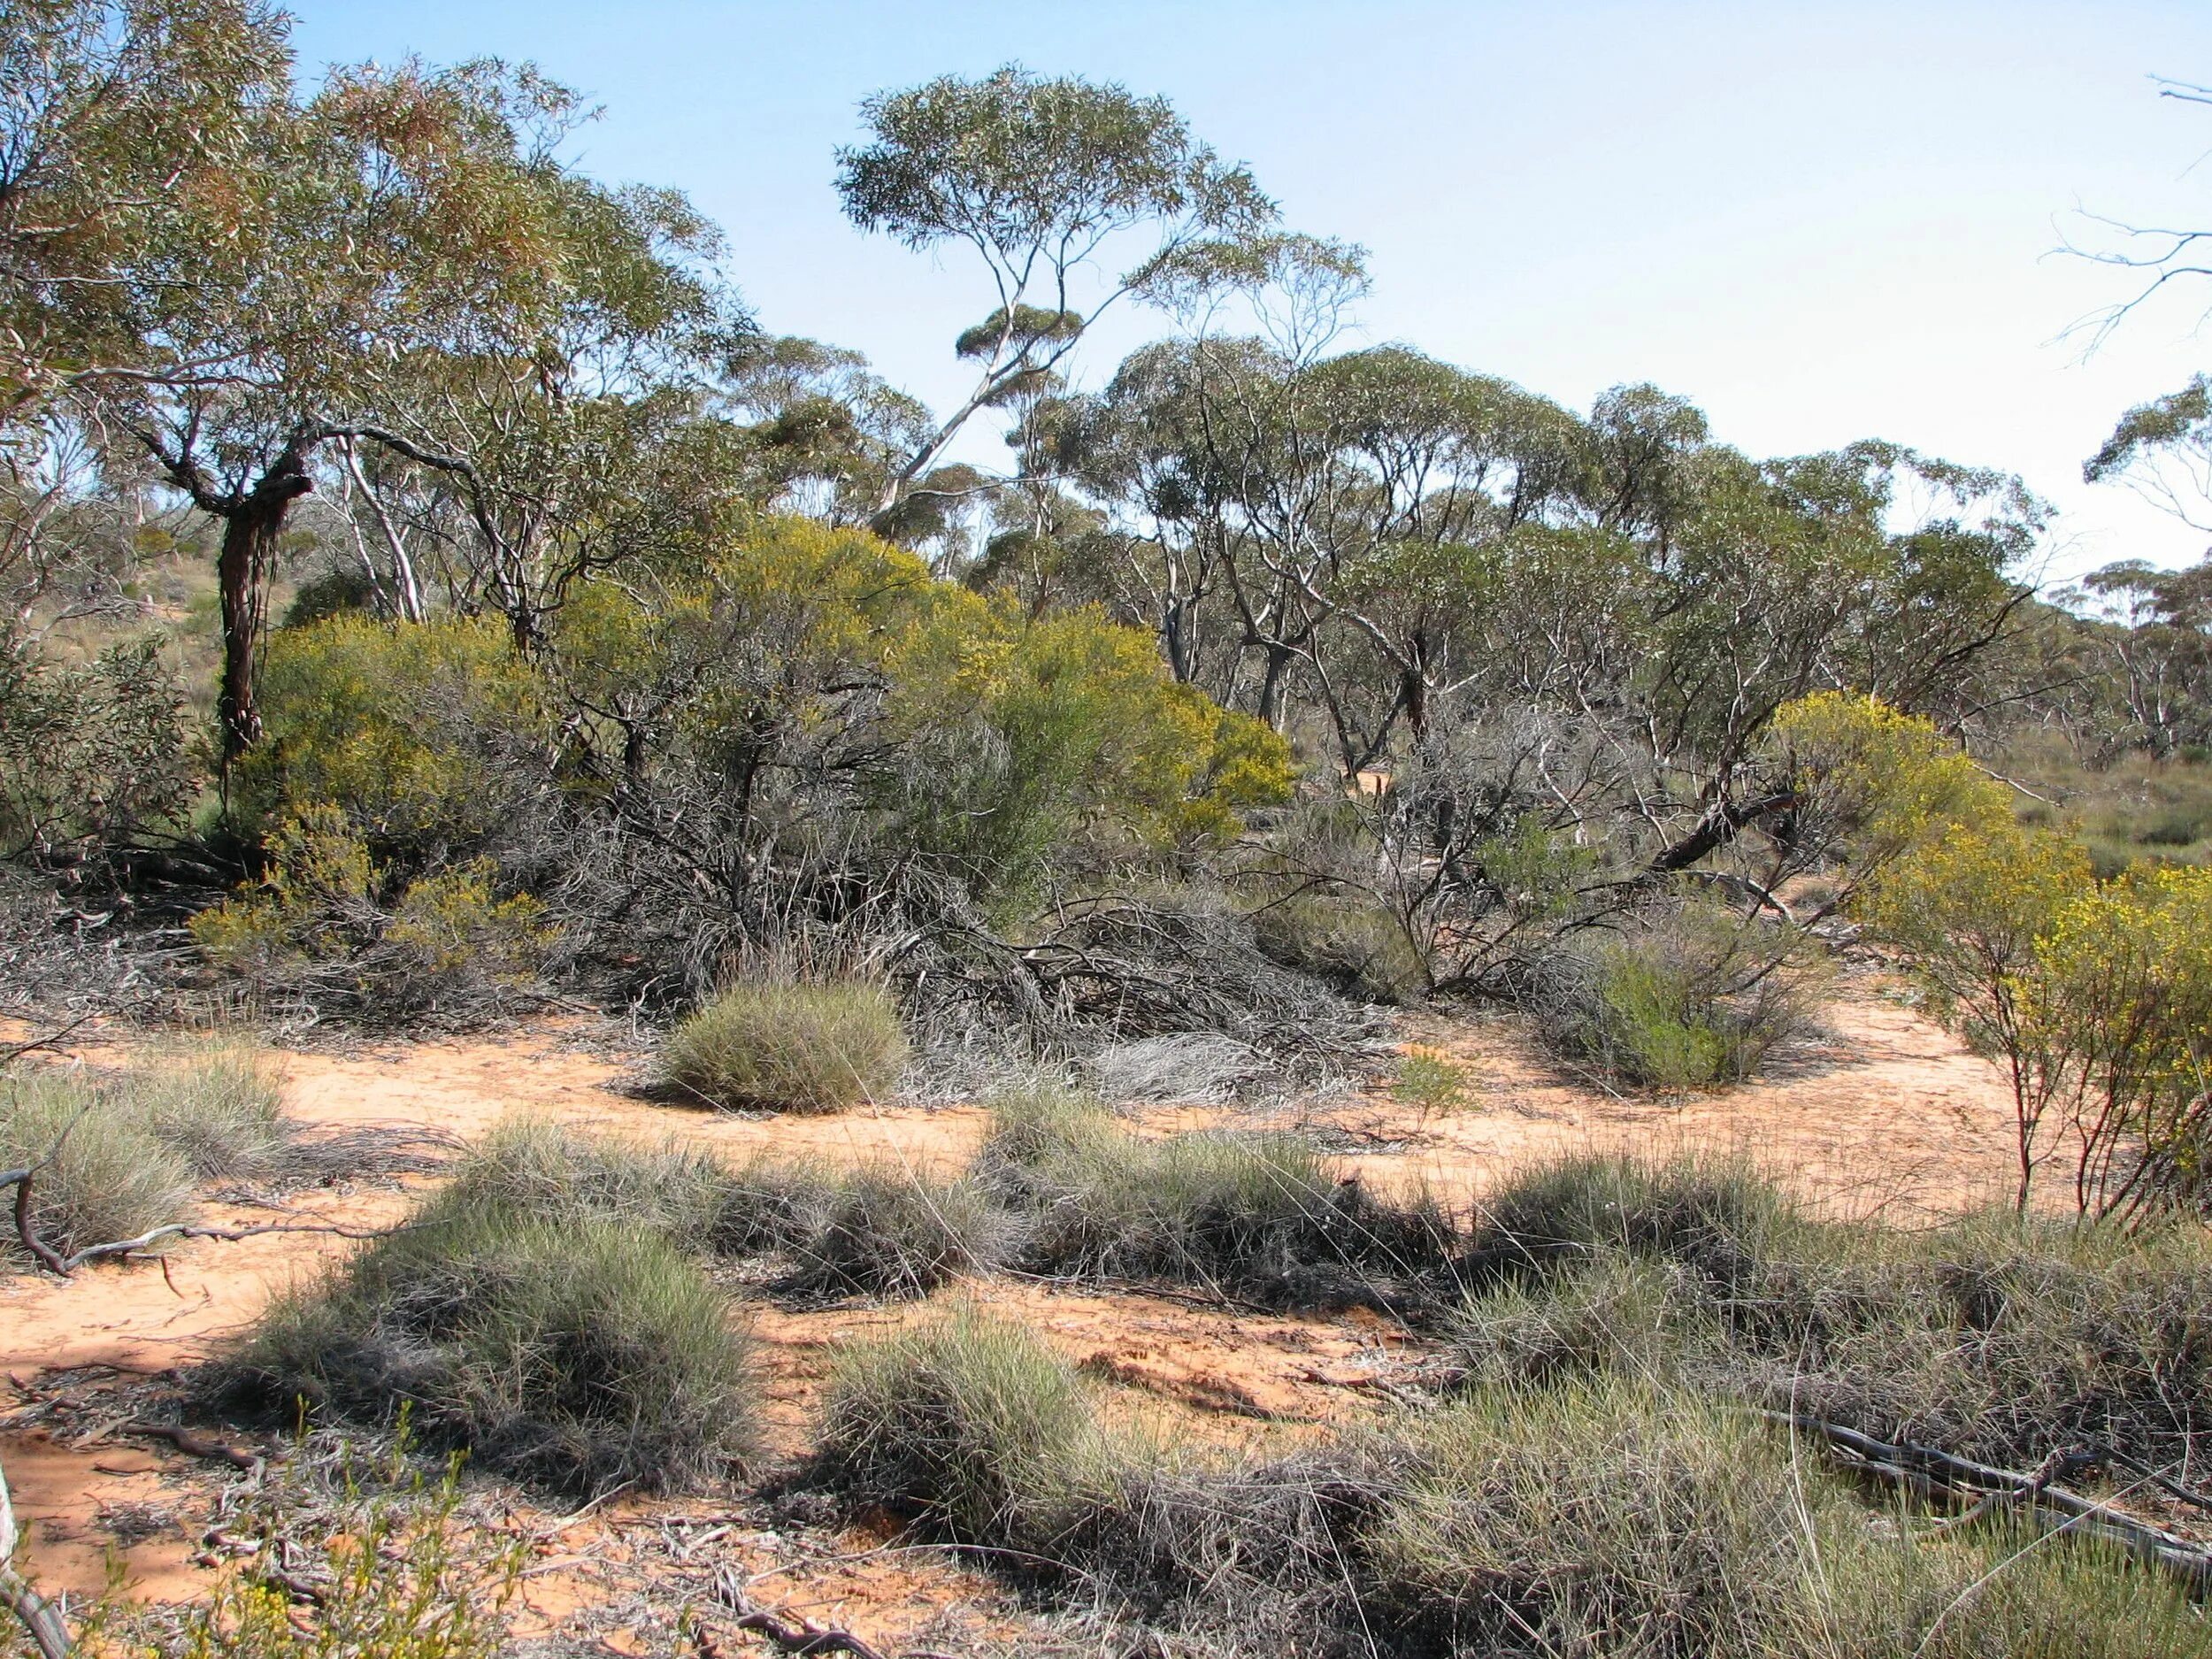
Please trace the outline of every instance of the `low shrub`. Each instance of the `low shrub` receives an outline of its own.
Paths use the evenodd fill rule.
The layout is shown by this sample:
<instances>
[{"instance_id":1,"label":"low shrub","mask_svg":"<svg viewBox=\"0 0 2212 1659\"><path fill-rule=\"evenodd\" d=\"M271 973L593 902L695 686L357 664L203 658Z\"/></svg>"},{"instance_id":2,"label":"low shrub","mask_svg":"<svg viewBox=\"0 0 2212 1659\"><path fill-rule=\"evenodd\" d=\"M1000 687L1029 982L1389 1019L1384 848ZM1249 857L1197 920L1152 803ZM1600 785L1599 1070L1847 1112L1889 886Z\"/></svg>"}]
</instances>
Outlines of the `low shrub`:
<instances>
[{"instance_id":1,"label":"low shrub","mask_svg":"<svg viewBox=\"0 0 2212 1659\"><path fill-rule=\"evenodd\" d=\"M1777 1045L1810 1032L1820 975L1809 943L1793 931L1733 917L1708 906L1693 904L1646 916L1625 931L1601 937L1570 935L1535 964L1525 998L1543 1039L1563 1056L1638 1087L1678 1092L1739 1080L1755 1072Z\"/></svg>"},{"instance_id":2,"label":"low shrub","mask_svg":"<svg viewBox=\"0 0 2212 1659\"><path fill-rule=\"evenodd\" d=\"M680 1025L667 1039L662 1062L671 1083L716 1108L832 1113L891 1092L909 1052L893 1000L880 986L848 982L833 984L740 985L725 991Z\"/></svg>"},{"instance_id":3,"label":"low shrub","mask_svg":"<svg viewBox=\"0 0 2212 1659\"><path fill-rule=\"evenodd\" d=\"M1449 1115L1464 1108L1470 1102L1465 1074L1462 1066L1434 1050L1417 1048L1409 1049L1400 1061L1392 1087L1393 1099L1414 1110L1419 1122L1425 1125L1432 1117Z\"/></svg>"},{"instance_id":4,"label":"low shrub","mask_svg":"<svg viewBox=\"0 0 2212 1659\"><path fill-rule=\"evenodd\" d=\"M963 1307L935 1322L841 1350L823 1407L818 1454L821 1476L857 1501L908 1516L930 1532L967 1542L1000 1543L1030 1536L1048 1511L1095 1431L1082 1384L1075 1372L1025 1328Z\"/></svg>"},{"instance_id":5,"label":"low shrub","mask_svg":"<svg viewBox=\"0 0 2212 1659\"><path fill-rule=\"evenodd\" d=\"M193 1167L186 1156L157 1136L127 1093L87 1079L80 1073L44 1072L0 1081L0 1167L34 1166L52 1152L54 1160L34 1179L30 1217L42 1242L65 1255L94 1244L130 1239L183 1217L194 1194Z\"/></svg>"},{"instance_id":6,"label":"low shrub","mask_svg":"<svg viewBox=\"0 0 2212 1659\"><path fill-rule=\"evenodd\" d=\"M1275 900L1255 911L1252 919L1259 949L1277 964L1327 979L1348 995L1372 1002L1394 1005L1417 997L1429 987L1427 963L1404 926L1387 908L1368 895L1308 888Z\"/></svg>"},{"instance_id":7,"label":"low shrub","mask_svg":"<svg viewBox=\"0 0 2212 1659\"><path fill-rule=\"evenodd\" d=\"M680 1488L717 1477L749 1448L753 1392L726 1300L661 1233L584 1215L553 1222L462 1187L432 1197L406 1229L383 1237L321 1280L277 1298L252 1334L217 1368L212 1385L220 1396L283 1415L296 1400L349 1418L385 1425L404 1410L434 1443L467 1449L477 1462L569 1491L594 1491L630 1481L649 1491Z\"/></svg>"}]
</instances>

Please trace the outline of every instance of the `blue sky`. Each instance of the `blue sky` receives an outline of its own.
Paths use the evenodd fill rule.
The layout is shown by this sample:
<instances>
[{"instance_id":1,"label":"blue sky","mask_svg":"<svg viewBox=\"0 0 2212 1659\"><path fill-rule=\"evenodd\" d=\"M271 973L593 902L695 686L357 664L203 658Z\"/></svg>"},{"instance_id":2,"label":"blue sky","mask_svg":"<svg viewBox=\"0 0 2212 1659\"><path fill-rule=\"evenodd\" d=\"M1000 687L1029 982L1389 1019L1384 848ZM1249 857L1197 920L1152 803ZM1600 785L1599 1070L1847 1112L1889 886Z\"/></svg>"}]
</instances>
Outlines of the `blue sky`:
<instances>
[{"instance_id":1,"label":"blue sky","mask_svg":"<svg viewBox=\"0 0 2212 1659\"><path fill-rule=\"evenodd\" d=\"M1960 461L2014 469L2059 507L2050 573L2064 577L2122 557L2192 561L2207 540L2115 487L2082 485L2078 467L2124 408L2212 365L2212 282L2138 314L2090 357L2068 326L2123 292L2124 275L2053 251L2100 233L2078 209L2137 223L2212 225L2212 110L2157 98L2151 75L2212 82L2212 4L1093 4L650 3L621 5L474 0L296 0L303 66L363 58L530 58L606 107L579 143L581 163L603 178L679 186L728 230L733 273L765 327L857 347L891 380L941 405L965 389L949 341L990 305L976 270L863 237L841 218L831 183L835 146L854 140L861 97L947 72L981 73L1009 59L1166 94L1219 150L1248 162L1294 227L1364 243L1376 282L1359 319L1367 340L1398 340L1581 407L1610 384L1648 379L1705 408L1719 436L1757 454L1797 453L1880 435ZM1087 349L1084 374L1102 380L1120 351L1166 325L1133 313Z\"/></svg>"}]
</instances>

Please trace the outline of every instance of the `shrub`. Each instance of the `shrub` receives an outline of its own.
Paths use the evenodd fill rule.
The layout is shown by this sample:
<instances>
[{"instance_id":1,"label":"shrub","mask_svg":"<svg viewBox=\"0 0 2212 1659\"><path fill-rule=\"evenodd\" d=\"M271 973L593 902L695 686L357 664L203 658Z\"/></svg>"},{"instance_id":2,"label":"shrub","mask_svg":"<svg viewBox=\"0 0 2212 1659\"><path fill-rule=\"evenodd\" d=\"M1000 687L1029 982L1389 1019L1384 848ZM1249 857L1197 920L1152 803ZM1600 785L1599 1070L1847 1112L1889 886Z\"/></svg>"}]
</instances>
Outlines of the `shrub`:
<instances>
[{"instance_id":1,"label":"shrub","mask_svg":"<svg viewBox=\"0 0 2212 1659\"><path fill-rule=\"evenodd\" d=\"M818 1457L822 1474L856 1499L910 1516L932 1532L970 1542L1003 1542L1020 1536L1039 1518L1094 1431L1082 1386L1073 1371L1026 1330L964 1307L931 1324L841 1350L823 1405Z\"/></svg>"},{"instance_id":2,"label":"shrub","mask_svg":"<svg viewBox=\"0 0 2212 1659\"><path fill-rule=\"evenodd\" d=\"M1429 975L1423 954L1399 918L1373 897L1349 892L1338 895L1309 888L1273 901L1252 913L1260 950L1277 963L1325 979L1350 995L1378 1003L1397 1004L1415 998L1428 987Z\"/></svg>"},{"instance_id":3,"label":"shrub","mask_svg":"<svg viewBox=\"0 0 2212 1659\"><path fill-rule=\"evenodd\" d=\"M339 1490L324 1491L292 1467L227 1506L226 1532L251 1544L253 1553L219 1581L207 1604L187 1610L154 1647L128 1648L163 1659L474 1659L502 1649L529 1550L526 1535L491 1540L464 1518L457 1469L432 1484L410 1464L403 1438L399 1451L366 1466L346 1455ZM87 1651L107 1652L88 1628L81 1632ZM296 1586L312 1586L315 1598L303 1608Z\"/></svg>"},{"instance_id":4,"label":"shrub","mask_svg":"<svg viewBox=\"0 0 2212 1659\"><path fill-rule=\"evenodd\" d=\"M410 862L431 850L475 842L507 822L526 787L506 763L513 757L543 746L551 731L540 680L496 621L454 616L419 624L386 623L357 611L342 612L272 635L258 687L266 734L246 761L241 783L257 823L273 825L312 809L332 807L377 856Z\"/></svg>"},{"instance_id":5,"label":"shrub","mask_svg":"<svg viewBox=\"0 0 2212 1659\"><path fill-rule=\"evenodd\" d=\"M415 1018L434 1012L467 1018L497 1011L533 986L557 940L538 899L526 894L498 897L496 866L486 857L408 877L375 861L338 807L312 805L270 827L267 866L259 880L191 918L194 941L216 966L255 980L257 989L291 994L377 1020Z\"/></svg>"},{"instance_id":6,"label":"shrub","mask_svg":"<svg viewBox=\"0 0 2212 1659\"><path fill-rule=\"evenodd\" d=\"M647 1490L678 1489L719 1474L749 1447L753 1392L725 1300L661 1233L596 1218L541 1219L461 1189L432 1198L405 1230L380 1239L319 1282L280 1296L214 1378L219 1394L281 1414L297 1398L318 1409L383 1425L411 1408L413 1422L437 1443L467 1448L477 1461L565 1490L595 1491L627 1480Z\"/></svg>"},{"instance_id":7,"label":"shrub","mask_svg":"<svg viewBox=\"0 0 2212 1659\"><path fill-rule=\"evenodd\" d=\"M73 1073L37 1073L0 1081L0 1167L34 1165L60 1142L58 1155L34 1180L31 1218L42 1241L65 1255L90 1245L128 1239L181 1217L194 1193L193 1170L185 1156L154 1133L144 1115L125 1092Z\"/></svg>"},{"instance_id":8,"label":"shrub","mask_svg":"<svg viewBox=\"0 0 2212 1659\"><path fill-rule=\"evenodd\" d=\"M908 1048L891 996L879 986L849 982L804 985L741 985L729 988L680 1024L667 1039L662 1059L669 1079L687 1093L718 1108L831 1113L891 1092L907 1057Z\"/></svg>"},{"instance_id":9,"label":"shrub","mask_svg":"<svg viewBox=\"0 0 2212 1659\"><path fill-rule=\"evenodd\" d=\"M1432 1049L1409 1048L1400 1061L1392 1088L1393 1099L1416 1111L1418 1120L1425 1125L1432 1117L1454 1113L1464 1108L1469 1100L1463 1068Z\"/></svg>"},{"instance_id":10,"label":"shrub","mask_svg":"<svg viewBox=\"0 0 2212 1659\"><path fill-rule=\"evenodd\" d=\"M1746 920L1695 904L1645 917L1622 933L1599 939L1572 934L1539 963L1528 1000L1544 1040L1563 1054L1640 1087L1678 1091L1740 1079L1754 1072L1774 1047L1810 1029L1818 976L1808 941L1793 932Z\"/></svg>"},{"instance_id":11,"label":"shrub","mask_svg":"<svg viewBox=\"0 0 2212 1659\"><path fill-rule=\"evenodd\" d=\"M0 626L0 858L77 868L160 832L175 830L191 803L197 782L182 692L162 663L157 638L114 644L88 664L65 663L26 637L12 619Z\"/></svg>"}]
</instances>

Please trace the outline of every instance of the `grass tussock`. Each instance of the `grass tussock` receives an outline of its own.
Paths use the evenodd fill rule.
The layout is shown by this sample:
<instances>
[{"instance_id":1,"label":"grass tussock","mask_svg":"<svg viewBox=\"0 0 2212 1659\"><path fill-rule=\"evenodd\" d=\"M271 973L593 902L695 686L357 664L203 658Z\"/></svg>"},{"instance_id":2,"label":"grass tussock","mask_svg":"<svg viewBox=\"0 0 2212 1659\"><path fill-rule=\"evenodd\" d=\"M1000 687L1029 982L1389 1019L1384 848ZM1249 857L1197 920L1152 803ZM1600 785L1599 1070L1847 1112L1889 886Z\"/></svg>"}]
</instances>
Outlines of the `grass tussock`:
<instances>
[{"instance_id":1,"label":"grass tussock","mask_svg":"<svg viewBox=\"0 0 2212 1659\"><path fill-rule=\"evenodd\" d=\"M1809 1219L1770 1185L1733 1166L1588 1158L1530 1172L1492 1196L1464 1276L1478 1290L1460 1318L1459 1355L1477 1382L1540 1380L1564 1371L1660 1373L1753 1405L1795 1409L2009 1467L2032 1468L2054 1451L2099 1450L2162 1467L2196 1467L2212 1449L2212 1245L2194 1228L2132 1235L2119 1228L1985 1214L1916 1234Z\"/></svg>"},{"instance_id":2,"label":"grass tussock","mask_svg":"<svg viewBox=\"0 0 2212 1659\"><path fill-rule=\"evenodd\" d=\"M33 1222L43 1241L65 1254L89 1245L129 1239L187 1216L198 1184L250 1179L279 1168L291 1146L291 1129L282 1115L279 1077L268 1057L241 1043L221 1043L163 1054L112 1074L50 1067L0 1079L0 1168L34 1164L60 1148L34 1183Z\"/></svg>"},{"instance_id":3,"label":"grass tussock","mask_svg":"<svg viewBox=\"0 0 2212 1659\"><path fill-rule=\"evenodd\" d=\"M580 1208L556 1218L491 1195L500 1167L481 1163L420 1208L406 1229L380 1239L322 1279L278 1298L253 1334L218 1368L217 1392L280 1414L296 1399L343 1418L384 1425L407 1407L418 1429L436 1444L467 1449L477 1462L567 1491L595 1491L626 1480L648 1490L682 1489L718 1475L749 1449L754 1393L726 1301L665 1233Z\"/></svg>"},{"instance_id":4,"label":"grass tussock","mask_svg":"<svg viewBox=\"0 0 2212 1659\"><path fill-rule=\"evenodd\" d=\"M995 1102L994 1124L979 1159L979 1173L1024 1216L1023 1260L1038 1271L1088 1278L1164 1279L1211 1284L1278 1301L1318 1305L1391 1300L1437 1269L1447 1253L1451 1229L1442 1214L1426 1202L1396 1207L1374 1201L1357 1184L1337 1180L1313 1144L1296 1136L1205 1132L1155 1139L1132 1134L1094 1099L1041 1086Z\"/></svg>"},{"instance_id":5,"label":"grass tussock","mask_svg":"<svg viewBox=\"0 0 2212 1659\"><path fill-rule=\"evenodd\" d=\"M926 1532L965 1542L994 1543L1027 1538L1061 1495L1094 1427L1080 1378L1025 1328L962 1306L937 1321L841 1350L821 1412L817 1466L822 1478L856 1500L912 1517Z\"/></svg>"},{"instance_id":6,"label":"grass tussock","mask_svg":"<svg viewBox=\"0 0 2212 1659\"><path fill-rule=\"evenodd\" d=\"M890 1094L910 1052L894 1002L881 986L857 982L789 985L744 984L730 987L689 1017L669 1035L662 1058L666 1076L679 1089L720 1109L831 1113Z\"/></svg>"},{"instance_id":7,"label":"grass tussock","mask_svg":"<svg viewBox=\"0 0 2212 1659\"><path fill-rule=\"evenodd\" d=\"M1023 1330L962 1309L946 1320L847 1352L823 1412L818 1477L856 1502L910 1517L926 1534L979 1546L1010 1575L1095 1618L1148 1626L1152 1647L1217 1655L1357 1653L1528 1659L1791 1659L1839 1654L1866 1659L2198 1655L2212 1651L2205 1620L2172 1585L2093 1548L2037 1548L2002 1523L1937 1535L1910 1517L1873 1510L1778 1432L1727 1402L1647 1377L1566 1377L1548 1386L1491 1383L1439 1409L1412 1413L1284 1462L1198 1463L1101 1426L1074 1372Z\"/></svg>"}]
</instances>

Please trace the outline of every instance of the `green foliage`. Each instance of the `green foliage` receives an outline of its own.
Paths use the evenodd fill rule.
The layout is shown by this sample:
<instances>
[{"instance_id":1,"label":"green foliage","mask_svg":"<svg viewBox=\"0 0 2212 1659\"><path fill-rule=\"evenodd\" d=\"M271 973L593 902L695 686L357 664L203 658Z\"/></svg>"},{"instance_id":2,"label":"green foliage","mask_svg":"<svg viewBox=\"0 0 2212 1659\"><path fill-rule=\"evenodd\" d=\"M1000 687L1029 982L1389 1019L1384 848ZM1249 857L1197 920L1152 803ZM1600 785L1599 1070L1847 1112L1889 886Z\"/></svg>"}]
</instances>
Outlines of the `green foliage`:
<instances>
[{"instance_id":1,"label":"green foliage","mask_svg":"<svg viewBox=\"0 0 2212 1659\"><path fill-rule=\"evenodd\" d=\"M499 826L516 805L503 763L549 737L541 690L503 631L489 620L449 618L418 625L392 625L357 612L341 612L302 627L280 630L270 643L259 685L266 736L242 775L259 822L277 830L285 819L333 808L378 856L419 856L432 849L467 845Z\"/></svg>"},{"instance_id":2,"label":"green foliage","mask_svg":"<svg viewBox=\"0 0 2212 1659\"><path fill-rule=\"evenodd\" d=\"M2204 1090L2212 1036L2212 876L2201 868L2140 867L2108 884L2093 881L2088 857L2075 842L2047 831L2005 825L1958 833L1901 862L1867 904L1870 928L1903 950L1938 1016L2005 1068L2016 1107L2018 1204L2024 1209L2038 1167L2057 1150L2072 1156L2072 1197L2083 1211L2134 1214L2172 1205L2196 1210L2205 1200L2212 1141Z\"/></svg>"},{"instance_id":3,"label":"green foliage","mask_svg":"<svg viewBox=\"0 0 2212 1659\"><path fill-rule=\"evenodd\" d=\"M1089 611L1025 622L1009 609L978 600L942 605L892 659L891 724L913 747L900 776L900 833L923 851L945 860L977 886L1020 892L1072 834L1106 833L1165 848L1217 846L1239 832L1239 810L1286 799L1292 781L1288 748L1257 721L1221 710L1192 687L1171 682L1145 637Z\"/></svg>"},{"instance_id":4,"label":"green foliage","mask_svg":"<svg viewBox=\"0 0 2212 1659\"><path fill-rule=\"evenodd\" d=\"M937 1320L877 1340L848 1344L840 1353L821 1410L818 1458L822 1475L862 1502L884 1505L911 1517L931 1532L962 1541L993 1542L1023 1535L1044 1494L1063 1480L1093 1425L1082 1386L1071 1368L1025 1329L964 1306Z\"/></svg>"},{"instance_id":5,"label":"green foliage","mask_svg":"<svg viewBox=\"0 0 2212 1659\"><path fill-rule=\"evenodd\" d=\"M886 1164L854 1169L826 1187L808 1225L789 1240L787 1248L796 1265L786 1285L801 1292L911 1296L925 1294L962 1274L987 1271L1005 1260L1011 1231L1009 1217L986 1189L972 1180L937 1181L905 1167Z\"/></svg>"},{"instance_id":6,"label":"green foliage","mask_svg":"<svg viewBox=\"0 0 2212 1659\"><path fill-rule=\"evenodd\" d=\"M725 1108L833 1113L887 1094L895 1087L909 1051L894 1002L880 986L858 982L830 984L733 986L682 1022L664 1042L662 1063L670 1082L707 1104Z\"/></svg>"},{"instance_id":7,"label":"green foliage","mask_svg":"<svg viewBox=\"0 0 2212 1659\"><path fill-rule=\"evenodd\" d=\"M1405 1051L1398 1064L1392 1087L1393 1100L1413 1110L1424 1125L1432 1117L1450 1115L1463 1109L1471 1102L1463 1068L1433 1049L1412 1048Z\"/></svg>"},{"instance_id":8,"label":"green foliage","mask_svg":"<svg viewBox=\"0 0 2212 1659\"><path fill-rule=\"evenodd\" d=\"M48 865L80 864L178 832L198 784L180 689L160 661L158 641L148 640L114 643L88 663L68 663L19 636L12 625L0 628L0 856Z\"/></svg>"},{"instance_id":9,"label":"green foliage","mask_svg":"<svg viewBox=\"0 0 2212 1659\"><path fill-rule=\"evenodd\" d=\"M569 1491L592 1492L629 1481L647 1490L680 1489L722 1474L750 1445L754 1390L725 1299L663 1234L593 1217L552 1221L457 1187L427 1201L405 1230L381 1238L322 1279L280 1295L251 1333L220 1364L219 1388L230 1397L283 1415L297 1397L317 1410L381 1425L409 1407L415 1424L439 1444L466 1449L477 1462Z\"/></svg>"},{"instance_id":10,"label":"green foliage","mask_svg":"<svg viewBox=\"0 0 2212 1659\"><path fill-rule=\"evenodd\" d=\"M1739 1080L1755 1072L1774 1046L1808 1030L1820 967L1806 940L1794 933L1701 905L1691 904L1638 919L1612 938L1570 940L1548 962L1533 1001L1540 1033L1557 1051L1639 1087L1678 1092Z\"/></svg>"}]
</instances>

